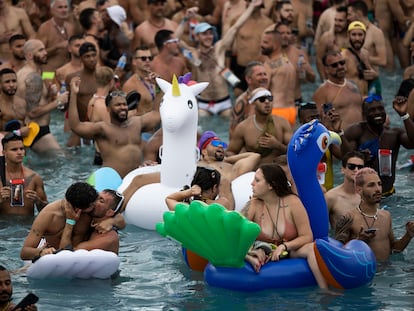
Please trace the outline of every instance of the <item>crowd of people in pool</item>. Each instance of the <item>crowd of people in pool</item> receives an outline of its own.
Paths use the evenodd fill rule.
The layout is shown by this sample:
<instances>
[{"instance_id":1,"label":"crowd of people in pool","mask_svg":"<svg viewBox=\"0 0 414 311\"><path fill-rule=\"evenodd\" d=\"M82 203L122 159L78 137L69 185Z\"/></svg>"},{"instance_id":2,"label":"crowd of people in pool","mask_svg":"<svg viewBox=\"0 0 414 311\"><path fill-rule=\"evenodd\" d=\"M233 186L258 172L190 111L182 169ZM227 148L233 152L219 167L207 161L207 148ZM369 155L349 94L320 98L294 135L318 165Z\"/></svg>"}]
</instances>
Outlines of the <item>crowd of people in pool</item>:
<instances>
[{"instance_id":1,"label":"crowd of people in pool","mask_svg":"<svg viewBox=\"0 0 414 311\"><path fill-rule=\"evenodd\" d=\"M308 224L286 161L287 146L294 131L300 125L316 119L341 137L342 146L331 146L321 161L326 169L323 183L332 229L342 243L357 238L368 242L379 260L387 260L391 253L403 251L414 235L414 221L407 221L405 234L399 240L393 235L390 212L379 209L380 199L393 195L399 147L414 148L414 65L414 1L366 0L301 1L297 0L100 0L96 1L34 0L4 1L0 2L0 120L2 147L0 162L0 215L36 215L32 228L22 247L21 259L32 259L71 245L75 249L101 248L118 253L119 241L115 228L124 229L125 222L121 214L133 193L141 185L159 180L159 174L153 174L131 185L123 194L110 189L98 192L83 182L70 185L63 200L48 202L42 177L24 164L26 149L48 158L64 156L66 148L90 145L96 151L91 163L91 172L98 166L111 167L122 177L140 166L158 164L162 136L159 108L163 94L154 78L171 81L190 72L193 82L209 82L209 86L197 96L199 117L221 116L229 121L229 142L224 142L212 131L198 133L200 156L199 166L213 168L215 173L204 176L198 169L193 186L166 199L168 204L194 197L209 202L216 200L231 210L235 208L230 182L245 172L257 171L252 185L254 197L244 212L248 218L259 223L262 229L261 240L276 245L270 253L261 248L251 249L246 258L257 271L269 260L278 260L281 253L287 251L296 256L307 258L320 287L327 287L313 263ZM399 127L392 126L385 110L382 94L381 72L393 72L403 68L401 83L392 104L402 123ZM61 146L49 126L55 109L65 113L63 129L67 134L66 146ZM335 161L341 161L344 180L340 185L333 178ZM312 83L316 86L311 99L303 99L301 89L305 83ZM8 301L0 301L0 307L8 308ZM290 185L283 184L284 177Z\"/></svg>"}]
</instances>

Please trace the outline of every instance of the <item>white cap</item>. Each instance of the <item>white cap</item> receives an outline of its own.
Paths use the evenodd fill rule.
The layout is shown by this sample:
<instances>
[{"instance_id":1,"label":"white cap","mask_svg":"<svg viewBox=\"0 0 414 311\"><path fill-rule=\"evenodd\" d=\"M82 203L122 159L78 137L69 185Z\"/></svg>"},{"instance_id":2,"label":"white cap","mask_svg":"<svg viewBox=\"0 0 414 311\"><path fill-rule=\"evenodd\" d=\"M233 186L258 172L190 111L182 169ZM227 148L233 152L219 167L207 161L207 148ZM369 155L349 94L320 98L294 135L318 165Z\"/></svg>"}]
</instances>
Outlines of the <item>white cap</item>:
<instances>
[{"instance_id":1,"label":"white cap","mask_svg":"<svg viewBox=\"0 0 414 311\"><path fill-rule=\"evenodd\" d=\"M115 6L108 7L107 10L108 14L112 20L114 22L120 27L122 23L126 20L126 13L124 9L124 8L119 5L113 5Z\"/></svg>"},{"instance_id":2,"label":"white cap","mask_svg":"<svg viewBox=\"0 0 414 311\"><path fill-rule=\"evenodd\" d=\"M248 102L251 104L257 99L264 96L272 96L271 92L268 90L264 88L258 88L253 91L251 96Z\"/></svg>"}]
</instances>

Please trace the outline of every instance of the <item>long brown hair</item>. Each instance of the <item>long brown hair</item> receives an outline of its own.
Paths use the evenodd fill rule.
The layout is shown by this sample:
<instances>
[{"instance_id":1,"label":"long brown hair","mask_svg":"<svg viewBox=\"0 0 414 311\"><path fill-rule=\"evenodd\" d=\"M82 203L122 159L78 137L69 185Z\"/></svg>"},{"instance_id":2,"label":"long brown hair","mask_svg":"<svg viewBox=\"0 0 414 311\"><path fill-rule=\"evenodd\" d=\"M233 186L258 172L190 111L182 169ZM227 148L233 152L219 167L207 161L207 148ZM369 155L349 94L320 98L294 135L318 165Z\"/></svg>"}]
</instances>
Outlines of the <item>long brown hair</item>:
<instances>
[{"instance_id":1,"label":"long brown hair","mask_svg":"<svg viewBox=\"0 0 414 311\"><path fill-rule=\"evenodd\" d=\"M263 173L265 179L268 184L271 185L277 196L284 197L293 193L285 173L281 166L277 164L263 164L259 167Z\"/></svg>"}]
</instances>

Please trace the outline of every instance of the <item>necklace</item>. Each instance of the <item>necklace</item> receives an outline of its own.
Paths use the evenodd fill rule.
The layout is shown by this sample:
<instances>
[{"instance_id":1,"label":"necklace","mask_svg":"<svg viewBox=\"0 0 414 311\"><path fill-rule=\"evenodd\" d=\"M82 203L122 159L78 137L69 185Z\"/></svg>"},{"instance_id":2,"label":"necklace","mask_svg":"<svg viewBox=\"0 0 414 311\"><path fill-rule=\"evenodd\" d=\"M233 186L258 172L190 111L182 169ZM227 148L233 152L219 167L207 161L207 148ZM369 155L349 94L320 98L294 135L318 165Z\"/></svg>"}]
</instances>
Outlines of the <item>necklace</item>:
<instances>
[{"instance_id":1,"label":"necklace","mask_svg":"<svg viewBox=\"0 0 414 311\"><path fill-rule=\"evenodd\" d=\"M368 229L372 227L377 219L378 219L378 208L376 211L375 215L369 215L367 214L362 211L360 205L357 208L359 212L363 217L364 221L366 224ZM369 218L373 219L372 223L373 224L369 225L367 219L365 218Z\"/></svg>"},{"instance_id":2,"label":"necklace","mask_svg":"<svg viewBox=\"0 0 414 311\"><path fill-rule=\"evenodd\" d=\"M144 85L150 94L153 101L155 98L155 91L154 86L150 83L148 83L145 79L141 77L137 74L137 75L139 79Z\"/></svg>"},{"instance_id":3,"label":"necklace","mask_svg":"<svg viewBox=\"0 0 414 311\"><path fill-rule=\"evenodd\" d=\"M64 39L66 40L67 38L66 27L65 29L64 23L62 27L58 25L57 25L56 21L52 18L52 22L57 30Z\"/></svg>"},{"instance_id":4,"label":"necklace","mask_svg":"<svg viewBox=\"0 0 414 311\"><path fill-rule=\"evenodd\" d=\"M326 80L326 81L331 84L333 85L341 88L345 86L347 81L348 80L344 79L344 82L341 84L336 83L332 81L329 79Z\"/></svg>"},{"instance_id":5,"label":"necklace","mask_svg":"<svg viewBox=\"0 0 414 311\"><path fill-rule=\"evenodd\" d=\"M262 132L263 130L263 128L259 126L256 120L256 113L253 117L253 121L256 128L257 129Z\"/></svg>"},{"instance_id":6,"label":"necklace","mask_svg":"<svg viewBox=\"0 0 414 311\"><path fill-rule=\"evenodd\" d=\"M279 233L277 229L277 225L279 216L279 212L281 207L280 203L280 199L279 197L278 209L276 215L276 219L274 222L269 209L267 205L267 204L264 203L267 211L271 220L273 227L273 233L272 237L275 237L275 233L280 240L283 240L283 238Z\"/></svg>"},{"instance_id":7,"label":"necklace","mask_svg":"<svg viewBox=\"0 0 414 311\"><path fill-rule=\"evenodd\" d=\"M153 26L156 28L160 28L159 29L165 26L166 20L165 22L165 18L163 18L160 24L157 24L150 19L148 19L148 22Z\"/></svg>"}]
</instances>

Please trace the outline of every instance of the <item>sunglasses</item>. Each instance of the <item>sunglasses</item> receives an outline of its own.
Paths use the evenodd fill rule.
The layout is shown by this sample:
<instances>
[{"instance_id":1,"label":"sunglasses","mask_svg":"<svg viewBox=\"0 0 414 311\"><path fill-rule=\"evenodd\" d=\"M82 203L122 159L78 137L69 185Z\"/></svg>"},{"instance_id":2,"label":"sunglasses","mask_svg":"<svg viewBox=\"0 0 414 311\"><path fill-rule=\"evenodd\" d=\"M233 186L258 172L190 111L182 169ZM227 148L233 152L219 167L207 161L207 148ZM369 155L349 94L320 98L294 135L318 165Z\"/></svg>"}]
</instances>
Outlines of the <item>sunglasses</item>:
<instances>
[{"instance_id":1,"label":"sunglasses","mask_svg":"<svg viewBox=\"0 0 414 311\"><path fill-rule=\"evenodd\" d=\"M328 66L333 68L337 68L339 65L344 66L346 62L345 60L343 60L327 65Z\"/></svg>"},{"instance_id":2,"label":"sunglasses","mask_svg":"<svg viewBox=\"0 0 414 311\"><path fill-rule=\"evenodd\" d=\"M370 95L365 98L364 97L364 102L367 103L372 103L373 101L380 102L382 101L382 97L379 95Z\"/></svg>"},{"instance_id":3,"label":"sunglasses","mask_svg":"<svg viewBox=\"0 0 414 311\"><path fill-rule=\"evenodd\" d=\"M114 91L108 94L110 95L108 96L113 97L126 97L126 93L122 91Z\"/></svg>"},{"instance_id":4,"label":"sunglasses","mask_svg":"<svg viewBox=\"0 0 414 311\"><path fill-rule=\"evenodd\" d=\"M179 41L179 39L175 38L167 40L164 42L164 46L165 44L174 43L178 43Z\"/></svg>"},{"instance_id":5,"label":"sunglasses","mask_svg":"<svg viewBox=\"0 0 414 311\"><path fill-rule=\"evenodd\" d=\"M218 147L221 146L223 148L227 148L227 144L225 142L217 140L212 140L210 144L214 147Z\"/></svg>"},{"instance_id":6,"label":"sunglasses","mask_svg":"<svg viewBox=\"0 0 414 311\"><path fill-rule=\"evenodd\" d=\"M356 167L359 170L365 167L363 166L365 165L360 165L352 163L347 163L347 168L350 170L355 170Z\"/></svg>"},{"instance_id":7,"label":"sunglasses","mask_svg":"<svg viewBox=\"0 0 414 311\"><path fill-rule=\"evenodd\" d=\"M118 212L122 205L125 199L124 195L120 193L117 191L110 189L105 189L104 192L108 192L109 193L114 197L115 201L117 201L118 202L115 209L113 209L114 213L116 214Z\"/></svg>"},{"instance_id":8,"label":"sunglasses","mask_svg":"<svg viewBox=\"0 0 414 311\"><path fill-rule=\"evenodd\" d=\"M267 100L271 102L273 101L273 96L269 95L265 96L262 96L257 98L256 100L257 100L262 103L263 103Z\"/></svg>"},{"instance_id":9,"label":"sunglasses","mask_svg":"<svg viewBox=\"0 0 414 311\"><path fill-rule=\"evenodd\" d=\"M153 56L136 56L135 59L140 59L142 61L148 61L146 60L151 61L153 60Z\"/></svg>"}]
</instances>

